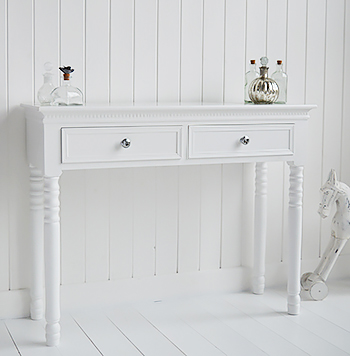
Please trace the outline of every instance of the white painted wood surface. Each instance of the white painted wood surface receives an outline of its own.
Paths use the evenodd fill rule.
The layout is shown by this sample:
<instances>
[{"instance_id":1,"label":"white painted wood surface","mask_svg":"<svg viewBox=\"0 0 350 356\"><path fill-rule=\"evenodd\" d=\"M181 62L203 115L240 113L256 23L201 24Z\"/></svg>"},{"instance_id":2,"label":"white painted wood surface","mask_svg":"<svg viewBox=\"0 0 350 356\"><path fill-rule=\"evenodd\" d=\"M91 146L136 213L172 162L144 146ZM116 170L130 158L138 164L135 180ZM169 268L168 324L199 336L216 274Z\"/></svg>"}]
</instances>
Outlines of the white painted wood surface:
<instances>
[{"instance_id":1,"label":"white painted wood surface","mask_svg":"<svg viewBox=\"0 0 350 356\"><path fill-rule=\"evenodd\" d=\"M0 45L3 49L0 53L0 163L1 167L8 167L8 123L6 118L8 111L8 80L7 71L8 51L7 47L8 35L7 19L5 15L0 17ZM0 240L3 247L0 250L0 290L4 291L9 289L10 267L10 241L9 218L9 174L8 169L1 169L0 172L0 234ZM7 7L7 0L2 0L0 3L1 8L0 12L6 15Z\"/></svg>"},{"instance_id":2,"label":"white painted wood surface","mask_svg":"<svg viewBox=\"0 0 350 356\"><path fill-rule=\"evenodd\" d=\"M343 68L344 52L344 16L337 15L340 11L344 11L345 1L341 0L337 0L326 5L327 14L326 21L326 25L328 30L326 34L325 70L324 87L325 85L324 102L324 132L328 132L323 137L323 155L322 180L325 181L331 168L339 172L341 168L341 155L335 155L336 151L341 152L342 139L342 120L332 121L334 117L342 117L343 111L343 100L346 100L342 94L344 82L343 76L335 76L331 74L334 67ZM320 241L321 251L323 251L328 242L330 226L330 221L322 221L321 228L321 237ZM330 23L334 23L331 28L329 28ZM334 37L334 41L329 39ZM344 180L345 184L349 182ZM337 17L337 22L334 18ZM334 145L331 144L334 140Z\"/></svg>"},{"instance_id":3,"label":"white painted wood surface","mask_svg":"<svg viewBox=\"0 0 350 356\"><path fill-rule=\"evenodd\" d=\"M88 106L69 108L45 107L25 105L27 157L31 170L30 186L32 254L32 319L40 318L42 311L42 297L40 292L43 272L45 273L46 329L46 345L58 346L60 337L60 219L59 178L64 170L82 170L93 167L85 182L87 186L86 213L87 222L86 257L89 266L98 265L92 270L86 267L86 280L110 279L108 206L103 206L109 187L109 171L105 168L144 167L132 171L133 189L133 218L138 217L132 232L132 276L139 279L156 275L157 262L156 258L157 234L156 167L176 165L182 166L199 164L200 181L199 238L194 240L193 246L198 252L198 271L221 268L222 194L222 165L226 163L247 162L256 162L256 184L254 220L254 260L252 285L254 294L262 294L265 287L265 267L267 200L267 165L266 161L287 161L291 167L290 182L288 265L288 313L297 315L300 309L299 284L302 229L302 194L303 170L309 112L315 106L299 105L253 106L217 105L155 106ZM175 147L178 154L177 160L167 155L159 157L158 151L166 150L168 144L161 136L176 129ZM262 140L257 132L262 132L271 139ZM42 223L44 227L44 255L42 251ZM153 126L142 126L145 118ZM215 164L216 170L209 170L207 165ZM44 201L44 219L41 211ZM95 222L96 215L101 225ZM88 181L92 176L96 181ZM44 188L41 182L44 177Z\"/></svg>"},{"instance_id":4,"label":"white painted wood surface","mask_svg":"<svg viewBox=\"0 0 350 356\"><path fill-rule=\"evenodd\" d=\"M285 295L281 289L268 289L264 296L257 297L247 293L231 294L215 294L210 296L181 299L168 299L135 303L119 304L108 307L93 309L76 309L62 315L62 343L58 347L48 348L44 346L43 323L22 319L0 321L0 351L2 356L14 356L19 354L23 356L58 355L74 356L80 354L113 356L117 354L134 356L151 354L155 356L180 352L180 355L195 356L199 354L205 356L236 355L280 355L282 349L285 356L320 355L348 355L350 351L350 337L348 294L350 284L345 280L330 283L332 292L327 300L320 302L304 302L300 316L287 316L282 311L285 306Z\"/></svg>"},{"instance_id":5,"label":"white painted wood surface","mask_svg":"<svg viewBox=\"0 0 350 356\"><path fill-rule=\"evenodd\" d=\"M28 172L25 161L23 112L15 110L19 102L34 102L38 86L41 82L43 62L50 61L57 65L70 65L75 68L73 82L88 95L91 102L101 99L113 102L130 102L134 100L165 101L201 101L201 93L210 91L210 82L203 75L220 72L222 54L205 71L202 64L206 29L205 7L213 6L213 2L198 0L184 0L177 2L162 0L145 3L146 11L139 11L143 1L103 1L98 13L105 21L98 27L90 10L97 6L97 1L71 0L49 1L2 1L0 16L0 93L0 120L1 124L0 157L1 166L0 175L0 241L2 248L0 252L0 290L11 295L9 291L27 287L29 283L26 230L28 226L28 212L29 198L27 180ZM243 96L243 79L245 68L250 58L258 59L265 51L270 58L270 74L274 67L275 57L285 52L285 67L290 77L289 102L315 103L319 108L312 113L310 128L313 133L309 138L310 158L305 169L304 224L303 259L316 262L322 247L320 243L320 221L317 215L318 189L322 181L322 172L327 172L338 161L342 181L350 183L350 172L348 162L349 144L344 135L349 126L349 102L345 99L349 92L349 40L350 6L344 1L327 2L323 0L293 1L286 1L226 0L224 8L221 2L213 9L222 16L225 31L216 21L214 26L226 40L215 34L221 47L224 42L224 75L217 80L223 81L223 97L226 102L241 103ZM86 260L86 211L78 207L84 206L87 196L85 181L86 172L65 172L62 177L62 203L65 207L62 219L62 283L85 283L86 268L93 269ZM267 263L275 263L278 254L270 253L273 245L285 250L286 224L278 226L268 219L267 252ZM277 184L280 178L270 180L269 189L273 196L279 197L281 189L287 202L288 171L281 163L268 168L285 179L283 186ZM92 91L93 81L86 89L87 75L90 79L91 63L97 62L90 55L96 39L94 32L101 38L98 43L101 68L100 77L95 78L97 87ZM248 236L240 236L236 233L241 227L241 219L223 220L222 233L235 226L235 239L228 240L236 257L240 238L249 240ZM324 154L323 142L341 141L329 156ZM227 179L237 180L243 168L239 165L227 172ZM287 215L279 209L279 198L268 202L268 211ZM127 275L121 270L116 258L111 273L116 279ZM152 83L139 86L135 73L152 77ZM132 194L130 185L126 182L117 187L127 195ZM242 203L236 199L231 202L231 209L239 211ZM143 25L150 25L152 34L140 33ZM127 239L122 240L121 251L129 249ZM325 224L322 228L325 238L330 228ZM230 255L230 250L223 249L223 256ZM191 179L189 172L184 174L183 179ZM110 206L115 207L119 202L111 200ZM115 189L110 186L109 191L111 197ZM109 217L111 226L118 228ZM54 80L58 84L58 70ZM192 241L184 235L183 241ZM350 247L343 251L349 255ZM111 209L108 216L114 216Z\"/></svg>"},{"instance_id":6,"label":"white painted wood surface","mask_svg":"<svg viewBox=\"0 0 350 356\"><path fill-rule=\"evenodd\" d=\"M252 283L253 294L262 294L265 287L265 261L266 241L267 207L267 162L260 162L256 164L255 175L255 199L254 222L254 261Z\"/></svg>"}]
</instances>

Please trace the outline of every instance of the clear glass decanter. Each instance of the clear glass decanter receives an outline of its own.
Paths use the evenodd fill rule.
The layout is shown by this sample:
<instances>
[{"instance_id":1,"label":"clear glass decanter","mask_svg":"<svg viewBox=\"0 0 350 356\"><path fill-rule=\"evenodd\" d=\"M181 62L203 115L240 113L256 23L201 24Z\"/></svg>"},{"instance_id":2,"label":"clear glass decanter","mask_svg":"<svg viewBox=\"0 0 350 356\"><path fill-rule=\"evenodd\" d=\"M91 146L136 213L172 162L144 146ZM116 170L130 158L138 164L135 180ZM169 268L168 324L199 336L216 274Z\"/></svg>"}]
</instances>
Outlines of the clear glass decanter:
<instances>
[{"instance_id":1,"label":"clear glass decanter","mask_svg":"<svg viewBox=\"0 0 350 356\"><path fill-rule=\"evenodd\" d=\"M256 65L255 60L250 60L250 67L248 72L246 72L245 77L244 96L244 102L246 103L250 103L252 102L250 98L249 97L249 87L252 81L260 76L256 68Z\"/></svg>"},{"instance_id":2,"label":"clear glass decanter","mask_svg":"<svg viewBox=\"0 0 350 356\"><path fill-rule=\"evenodd\" d=\"M51 105L52 101L53 97L52 99L51 92L52 92L54 88L53 81L53 73L51 72L53 67L52 63L48 62L44 63L45 72L43 75L44 79L44 83L43 84L38 91L37 96L40 105Z\"/></svg>"},{"instance_id":3,"label":"clear glass decanter","mask_svg":"<svg viewBox=\"0 0 350 356\"><path fill-rule=\"evenodd\" d=\"M283 71L283 67L282 60L277 60L276 70L271 76L271 78L275 80L277 83L279 87L279 96L276 102L277 103L281 104L285 104L287 101L287 86L288 78L287 74Z\"/></svg>"},{"instance_id":4,"label":"clear glass decanter","mask_svg":"<svg viewBox=\"0 0 350 356\"><path fill-rule=\"evenodd\" d=\"M63 80L62 85L53 90L51 94L53 99L53 105L60 105L64 106L73 105L83 105L83 95L80 89L71 85L70 81L71 77L71 73L75 70L70 67L58 67L63 73Z\"/></svg>"},{"instance_id":5,"label":"clear glass decanter","mask_svg":"<svg viewBox=\"0 0 350 356\"><path fill-rule=\"evenodd\" d=\"M279 94L279 88L277 83L272 79L268 77L268 66L267 68L268 58L263 56L260 60L261 64L260 71L260 77L253 80L249 88L249 96L254 104L270 104L274 103L277 99Z\"/></svg>"}]
</instances>

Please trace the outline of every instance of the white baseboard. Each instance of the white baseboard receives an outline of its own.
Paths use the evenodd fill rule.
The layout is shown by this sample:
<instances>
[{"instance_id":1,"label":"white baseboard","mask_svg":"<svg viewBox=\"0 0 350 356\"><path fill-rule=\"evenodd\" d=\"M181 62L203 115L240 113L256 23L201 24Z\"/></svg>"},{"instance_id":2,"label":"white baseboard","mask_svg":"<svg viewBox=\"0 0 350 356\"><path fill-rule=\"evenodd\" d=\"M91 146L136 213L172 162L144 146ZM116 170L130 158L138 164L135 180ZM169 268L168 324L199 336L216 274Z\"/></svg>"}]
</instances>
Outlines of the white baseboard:
<instances>
[{"instance_id":1,"label":"white baseboard","mask_svg":"<svg viewBox=\"0 0 350 356\"><path fill-rule=\"evenodd\" d=\"M74 309L102 305L111 305L117 303L122 303L133 302L143 300L160 300L166 298L176 298L185 297L202 294L210 294L218 292L237 292L248 288L250 280L250 273L249 269L242 267L228 269L223 269L212 271L204 271L172 275L157 276L140 279L126 279L122 280L105 282L89 283L82 285L65 285L61 287L61 304L62 310Z\"/></svg>"},{"instance_id":2,"label":"white baseboard","mask_svg":"<svg viewBox=\"0 0 350 356\"><path fill-rule=\"evenodd\" d=\"M251 269L247 267L236 267L236 268L197 272L172 275L157 276L139 279L134 278L121 280L91 283L65 285L61 286L61 310L67 310L108 305L146 300L160 300L166 298L178 298L204 294L232 292L238 292L244 290L250 290ZM0 292L0 319L16 318L29 316L29 290L17 290ZM287 277L287 266L285 262L266 265L266 288L277 286L286 285ZM349 255L344 255L339 257L329 279L339 279L350 278ZM302 260L302 273L315 270L318 260Z\"/></svg>"},{"instance_id":3,"label":"white baseboard","mask_svg":"<svg viewBox=\"0 0 350 356\"><path fill-rule=\"evenodd\" d=\"M29 309L30 297L28 289L23 289L19 290L4 291L0 292L0 319L5 319L25 317L29 315Z\"/></svg>"},{"instance_id":4,"label":"white baseboard","mask_svg":"<svg viewBox=\"0 0 350 356\"><path fill-rule=\"evenodd\" d=\"M250 280L250 272L248 268L238 267L237 268L195 272L172 275L156 276L139 279L138 278L81 284L61 285L61 309L64 310L76 309L144 300L158 300L166 298L184 297L193 295L204 294L208 294L218 292L237 292L247 288ZM17 290L0 292L0 319L25 317L29 316L29 290Z\"/></svg>"}]
</instances>

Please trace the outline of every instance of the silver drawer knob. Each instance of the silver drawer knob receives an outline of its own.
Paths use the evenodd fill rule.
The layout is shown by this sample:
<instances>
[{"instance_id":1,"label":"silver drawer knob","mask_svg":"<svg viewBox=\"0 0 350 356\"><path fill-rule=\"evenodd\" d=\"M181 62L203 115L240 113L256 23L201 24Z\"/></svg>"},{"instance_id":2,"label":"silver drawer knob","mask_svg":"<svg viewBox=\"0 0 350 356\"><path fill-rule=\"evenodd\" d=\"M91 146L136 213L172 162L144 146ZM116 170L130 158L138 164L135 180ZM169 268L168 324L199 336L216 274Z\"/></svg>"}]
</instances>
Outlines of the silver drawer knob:
<instances>
[{"instance_id":1,"label":"silver drawer knob","mask_svg":"<svg viewBox=\"0 0 350 356\"><path fill-rule=\"evenodd\" d=\"M128 138L124 138L121 142L121 146L124 148L129 148L131 144L131 140Z\"/></svg>"},{"instance_id":2,"label":"silver drawer knob","mask_svg":"<svg viewBox=\"0 0 350 356\"><path fill-rule=\"evenodd\" d=\"M245 135L246 136L244 136L240 138L240 142L244 145L247 145L249 143L250 139L249 137Z\"/></svg>"}]
</instances>

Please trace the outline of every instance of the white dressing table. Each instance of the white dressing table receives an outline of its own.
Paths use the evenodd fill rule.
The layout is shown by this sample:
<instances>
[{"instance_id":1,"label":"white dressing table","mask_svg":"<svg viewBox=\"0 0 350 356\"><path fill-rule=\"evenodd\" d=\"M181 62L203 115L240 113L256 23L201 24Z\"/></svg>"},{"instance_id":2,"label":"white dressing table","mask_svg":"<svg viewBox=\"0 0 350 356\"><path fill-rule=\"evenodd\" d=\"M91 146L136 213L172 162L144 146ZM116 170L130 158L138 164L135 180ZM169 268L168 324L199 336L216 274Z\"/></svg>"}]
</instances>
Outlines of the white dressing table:
<instances>
[{"instance_id":1,"label":"white dressing table","mask_svg":"<svg viewBox=\"0 0 350 356\"><path fill-rule=\"evenodd\" d=\"M307 142L307 122L312 105L209 105L120 106L44 107L24 105L27 131L27 154L30 167L30 192L32 260L31 319L41 319L43 315L43 275L45 270L46 312L46 339L49 346L58 345L60 337L60 223L59 178L63 170L95 169L121 167L131 167L256 162L255 213L253 292L261 295L264 290L267 184L267 161L287 161L290 167L288 270L288 313L298 315L300 307L300 262L302 219L302 194L303 172Z\"/></svg>"}]
</instances>

